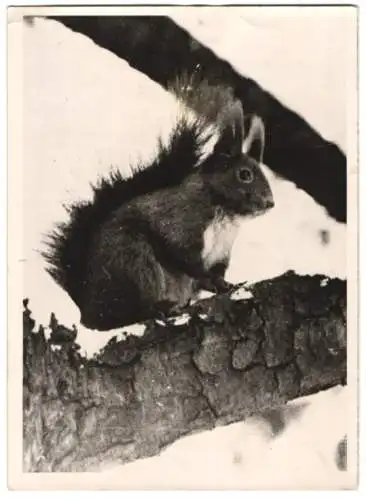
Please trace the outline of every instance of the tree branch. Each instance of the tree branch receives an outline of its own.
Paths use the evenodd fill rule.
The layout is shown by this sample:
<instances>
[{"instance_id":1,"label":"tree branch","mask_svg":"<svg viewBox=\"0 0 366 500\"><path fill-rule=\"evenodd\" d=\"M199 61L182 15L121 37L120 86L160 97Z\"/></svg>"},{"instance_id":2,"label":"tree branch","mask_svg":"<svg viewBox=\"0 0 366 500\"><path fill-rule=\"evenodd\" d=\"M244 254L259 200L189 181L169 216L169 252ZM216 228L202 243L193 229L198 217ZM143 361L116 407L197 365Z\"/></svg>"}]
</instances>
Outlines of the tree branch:
<instances>
[{"instance_id":1,"label":"tree branch","mask_svg":"<svg viewBox=\"0 0 366 500\"><path fill-rule=\"evenodd\" d=\"M252 414L282 405L289 400L346 382L346 283L337 279L330 280L321 276L301 277L288 273L280 277L250 287L251 298L239 299L243 289L197 302L181 316L165 326L154 321L148 322L145 334L140 338L129 336L123 341L111 340L102 351L89 360L82 356L75 341L76 332L58 324L53 315L51 339L46 340L43 331L33 332L34 324L25 299L24 324L24 467L26 471L89 471L109 461L124 463L157 454L165 447L184 435L241 420Z\"/></svg>"},{"instance_id":2,"label":"tree branch","mask_svg":"<svg viewBox=\"0 0 366 500\"><path fill-rule=\"evenodd\" d=\"M178 76L184 74L193 74L200 78L207 79L209 83L219 83L231 87L242 103L246 113L255 113L262 117L266 126L266 147L264 153L264 163L276 172L292 181L327 209L330 215L341 222L345 222L347 209L346 188L347 175L345 155L336 145L323 139L302 117L283 105L273 96L258 85L255 81L236 72L230 64L220 58L167 17L158 16L50 16L70 29L88 36L98 45L110 51L166 88ZM253 50L243 46L241 50Z\"/></svg>"}]
</instances>

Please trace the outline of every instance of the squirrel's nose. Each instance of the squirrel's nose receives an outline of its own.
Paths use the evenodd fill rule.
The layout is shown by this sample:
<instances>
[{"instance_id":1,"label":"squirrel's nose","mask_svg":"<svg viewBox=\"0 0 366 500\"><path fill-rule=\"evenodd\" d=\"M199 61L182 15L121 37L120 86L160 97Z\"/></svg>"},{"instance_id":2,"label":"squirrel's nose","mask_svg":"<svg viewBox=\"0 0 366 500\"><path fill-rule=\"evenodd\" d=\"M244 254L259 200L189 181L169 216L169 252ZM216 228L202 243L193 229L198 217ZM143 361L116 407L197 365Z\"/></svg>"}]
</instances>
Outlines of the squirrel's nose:
<instances>
[{"instance_id":1,"label":"squirrel's nose","mask_svg":"<svg viewBox=\"0 0 366 500\"><path fill-rule=\"evenodd\" d=\"M268 209L273 208L275 205L272 195L270 196L268 196L264 201L265 208Z\"/></svg>"}]
</instances>

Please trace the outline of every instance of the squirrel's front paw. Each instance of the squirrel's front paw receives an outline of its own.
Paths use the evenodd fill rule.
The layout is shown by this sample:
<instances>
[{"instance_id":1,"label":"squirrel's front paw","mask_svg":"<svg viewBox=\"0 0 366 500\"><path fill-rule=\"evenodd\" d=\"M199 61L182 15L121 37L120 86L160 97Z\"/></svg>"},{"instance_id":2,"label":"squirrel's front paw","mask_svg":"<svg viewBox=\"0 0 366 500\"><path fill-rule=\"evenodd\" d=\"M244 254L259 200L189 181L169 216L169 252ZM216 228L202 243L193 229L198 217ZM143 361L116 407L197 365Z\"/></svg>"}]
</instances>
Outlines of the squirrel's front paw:
<instances>
[{"instance_id":1,"label":"squirrel's front paw","mask_svg":"<svg viewBox=\"0 0 366 500\"><path fill-rule=\"evenodd\" d=\"M224 280L224 278L219 277L215 277L213 278L210 277L200 280L199 285L200 283L200 288L216 294L225 293L226 293L232 290L233 286L232 284Z\"/></svg>"}]
</instances>

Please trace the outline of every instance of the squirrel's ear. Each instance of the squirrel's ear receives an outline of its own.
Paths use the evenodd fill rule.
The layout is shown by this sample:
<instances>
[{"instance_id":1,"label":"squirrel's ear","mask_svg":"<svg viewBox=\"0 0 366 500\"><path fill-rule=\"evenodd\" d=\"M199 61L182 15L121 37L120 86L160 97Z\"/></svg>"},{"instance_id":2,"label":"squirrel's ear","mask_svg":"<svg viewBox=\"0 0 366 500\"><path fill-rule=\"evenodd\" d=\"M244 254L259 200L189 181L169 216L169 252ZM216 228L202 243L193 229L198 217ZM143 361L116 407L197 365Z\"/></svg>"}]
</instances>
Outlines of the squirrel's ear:
<instances>
[{"instance_id":1,"label":"squirrel's ear","mask_svg":"<svg viewBox=\"0 0 366 500\"><path fill-rule=\"evenodd\" d=\"M265 131L264 124L262 120L259 116L255 115L251 118L251 122L248 134L243 144L243 152L249 156L253 157L257 162L262 163L263 161L263 157L265 141Z\"/></svg>"},{"instance_id":2,"label":"squirrel's ear","mask_svg":"<svg viewBox=\"0 0 366 500\"><path fill-rule=\"evenodd\" d=\"M244 119L242 106L239 101L235 101L225 112L222 116L221 121L221 129L219 138L214 148L214 153L224 154L230 156L235 156L241 153L244 137Z\"/></svg>"}]
</instances>

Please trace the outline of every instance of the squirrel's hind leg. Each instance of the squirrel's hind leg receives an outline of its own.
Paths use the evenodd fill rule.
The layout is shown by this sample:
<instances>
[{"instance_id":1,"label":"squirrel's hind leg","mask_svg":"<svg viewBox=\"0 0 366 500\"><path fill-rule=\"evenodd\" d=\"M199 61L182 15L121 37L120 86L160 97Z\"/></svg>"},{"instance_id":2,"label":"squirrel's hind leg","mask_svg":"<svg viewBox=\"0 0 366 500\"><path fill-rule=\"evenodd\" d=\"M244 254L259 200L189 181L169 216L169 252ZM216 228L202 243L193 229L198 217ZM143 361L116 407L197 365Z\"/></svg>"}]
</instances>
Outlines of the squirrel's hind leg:
<instances>
[{"instance_id":1,"label":"squirrel's hind leg","mask_svg":"<svg viewBox=\"0 0 366 500\"><path fill-rule=\"evenodd\" d=\"M192 295L192 278L180 273L170 273L158 259L152 246L143 233L131 227L119 225L118 231L109 229L102 233L99 242L93 250L93 256L91 262L89 280L86 287L82 311L82 322L87 327L105 330L119 327L157 317L161 315L165 317L173 315L188 302Z\"/></svg>"}]
</instances>

